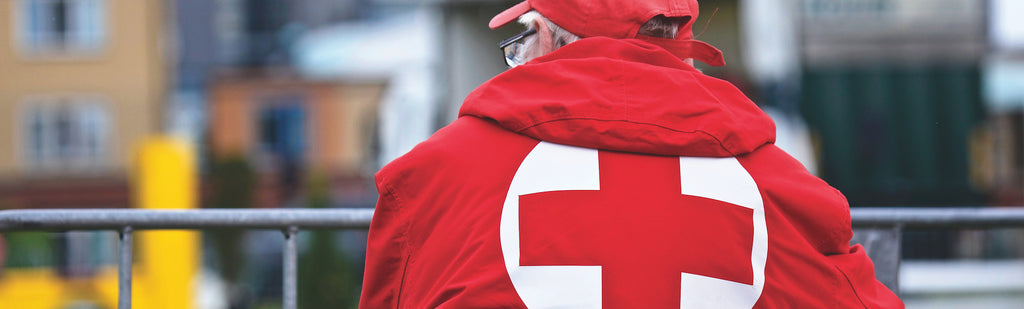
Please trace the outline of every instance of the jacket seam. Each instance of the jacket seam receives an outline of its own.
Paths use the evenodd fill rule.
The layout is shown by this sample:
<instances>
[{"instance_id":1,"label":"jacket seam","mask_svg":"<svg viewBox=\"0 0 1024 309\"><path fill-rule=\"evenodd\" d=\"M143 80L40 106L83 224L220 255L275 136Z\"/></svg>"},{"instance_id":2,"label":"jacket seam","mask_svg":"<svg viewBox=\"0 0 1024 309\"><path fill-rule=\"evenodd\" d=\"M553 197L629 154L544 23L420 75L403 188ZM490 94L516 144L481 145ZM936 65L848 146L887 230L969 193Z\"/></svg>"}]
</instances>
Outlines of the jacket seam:
<instances>
[{"instance_id":1,"label":"jacket seam","mask_svg":"<svg viewBox=\"0 0 1024 309\"><path fill-rule=\"evenodd\" d=\"M843 234L846 231L850 230L852 227L852 219L850 216L850 207L849 202L843 194L837 189L829 185L828 188L835 194L838 199L842 201L842 205L845 209L844 211L845 215L842 224L841 228L837 228L831 229L829 242L834 242L836 241L849 243L850 239L844 239ZM821 245L827 245L826 243Z\"/></svg>"},{"instance_id":2,"label":"jacket seam","mask_svg":"<svg viewBox=\"0 0 1024 309\"><path fill-rule=\"evenodd\" d=\"M609 122L622 122L640 125L652 126L679 133L701 133L715 140L720 148L734 157L738 155L728 149L720 139L713 135L703 130L695 130L689 131L683 130L679 130L655 124L625 120L616 120L600 119L588 117L566 117L556 119L548 120L529 125L515 131L516 133L521 134L526 131L535 127L554 122L572 120L587 120Z\"/></svg>"},{"instance_id":3,"label":"jacket seam","mask_svg":"<svg viewBox=\"0 0 1024 309\"><path fill-rule=\"evenodd\" d=\"M402 231L398 238L400 242L400 246L404 261L402 267L402 271L397 292L395 296L395 308L400 308L401 300L401 296L404 289L404 285L409 264L411 261L411 254L408 243L408 235L411 223L403 219L402 225L405 227ZM404 209L402 200L398 195L396 190L392 186L389 181L382 179L382 183L386 190L385 194L395 202L395 212L400 212Z\"/></svg>"},{"instance_id":4,"label":"jacket seam","mask_svg":"<svg viewBox=\"0 0 1024 309\"><path fill-rule=\"evenodd\" d=\"M716 103L723 106L723 100L714 92L707 88L704 82L699 79L694 75L698 73L691 72L687 72L695 82L695 84L707 94L715 99ZM732 111L727 109L722 110L727 113L731 116L736 116ZM725 148L724 145L721 147Z\"/></svg>"},{"instance_id":5,"label":"jacket seam","mask_svg":"<svg viewBox=\"0 0 1024 309\"><path fill-rule=\"evenodd\" d=\"M869 309L869 308L864 302L859 294L858 290L855 288L853 283L850 279L849 277L843 269L834 264L833 263L833 267L837 269L843 276L850 288L853 292L857 299L865 309Z\"/></svg>"}]
</instances>

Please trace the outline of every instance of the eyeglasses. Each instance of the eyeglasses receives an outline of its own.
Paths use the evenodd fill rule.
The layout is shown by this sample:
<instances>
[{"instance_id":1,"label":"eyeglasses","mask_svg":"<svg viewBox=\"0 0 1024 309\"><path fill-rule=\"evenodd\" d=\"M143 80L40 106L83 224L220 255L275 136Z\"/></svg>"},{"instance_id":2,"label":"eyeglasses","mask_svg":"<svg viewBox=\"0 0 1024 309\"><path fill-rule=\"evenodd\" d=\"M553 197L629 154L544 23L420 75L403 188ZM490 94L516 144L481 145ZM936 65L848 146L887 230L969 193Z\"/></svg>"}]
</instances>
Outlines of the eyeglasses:
<instances>
[{"instance_id":1,"label":"eyeglasses","mask_svg":"<svg viewBox=\"0 0 1024 309\"><path fill-rule=\"evenodd\" d=\"M524 58L521 53L524 44L523 39L536 33L537 29L530 29L504 40L499 43L499 49L501 49L506 63L510 68L523 64Z\"/></svg>"}]
</instances>

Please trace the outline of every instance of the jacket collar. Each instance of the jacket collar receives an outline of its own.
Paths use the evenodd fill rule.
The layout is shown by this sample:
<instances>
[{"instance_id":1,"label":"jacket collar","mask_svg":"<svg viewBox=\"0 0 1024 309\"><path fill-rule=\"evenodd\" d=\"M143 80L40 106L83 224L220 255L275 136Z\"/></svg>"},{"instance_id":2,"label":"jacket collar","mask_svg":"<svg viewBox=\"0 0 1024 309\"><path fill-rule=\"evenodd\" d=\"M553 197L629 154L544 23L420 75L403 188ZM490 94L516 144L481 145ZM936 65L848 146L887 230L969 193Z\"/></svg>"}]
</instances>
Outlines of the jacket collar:
<instances>
[{"instance_id":1,"label":"jacket collar","mask_svg":"<svg viewBox=\"0 0 1024 309\"><path fill-rule=\"evenodd\" d=\"M506 129L544 141L590 148L663 155L718 157L742 155L775 140L775 129L772 120L732 85L725 81L706 76L684 62L680 57L658 45L636 39L624 40L596 37L580 40L501 74L482 85L468 96L460 111L460 116L470 116L493 120Z\"/></svg>"}]
</instances>

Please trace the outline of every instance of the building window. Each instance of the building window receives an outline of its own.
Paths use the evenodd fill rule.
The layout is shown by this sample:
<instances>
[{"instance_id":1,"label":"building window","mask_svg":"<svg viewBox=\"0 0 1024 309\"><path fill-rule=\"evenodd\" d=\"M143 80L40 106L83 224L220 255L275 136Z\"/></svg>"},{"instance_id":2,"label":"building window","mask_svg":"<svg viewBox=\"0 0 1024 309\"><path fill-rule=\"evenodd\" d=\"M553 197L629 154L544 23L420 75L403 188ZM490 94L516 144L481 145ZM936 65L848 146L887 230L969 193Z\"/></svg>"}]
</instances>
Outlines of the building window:
<instances>
[{"instance_id":1,"label":"building window","mask_svg":"<svg viewBox=\"0 0 1024 309\"><path fill-rule=\"evenodd\" d=\"M105 104L97 100L89 99L46 98L27 101L24 111L25 137L24 141L25 161L30 168L66 170L71 169L94 169L102 166L108 153L110 128L110 118Z\"/></svg>"},{"instance_id":2,"label":"building window","mask_svg":"<svg viewBox=\"0 0 1024 309\"><path fill-rule=\"evenodd\" d=\"M21 0L21 10L20 45L25 52L36 53L87 53L99 51L106 45L106 20L105 0Z\"/></svg>"},{"instance_id":3,"label":"building window","mask_svg":"<svg viewBox=\"0 0 1024 309\"><path fill-rule=\"evenodd\" d=\"M73 231L64 233L56 233L52 234L54 254L54 262L57 273L66 278L89 278L94 277L100 268L109 265L116 264L116 260L110 252L116 252L116 242L117 237L113 232L101 231ZM94 308L86 306L85 308Z\"/></svg>"}]
</instances>

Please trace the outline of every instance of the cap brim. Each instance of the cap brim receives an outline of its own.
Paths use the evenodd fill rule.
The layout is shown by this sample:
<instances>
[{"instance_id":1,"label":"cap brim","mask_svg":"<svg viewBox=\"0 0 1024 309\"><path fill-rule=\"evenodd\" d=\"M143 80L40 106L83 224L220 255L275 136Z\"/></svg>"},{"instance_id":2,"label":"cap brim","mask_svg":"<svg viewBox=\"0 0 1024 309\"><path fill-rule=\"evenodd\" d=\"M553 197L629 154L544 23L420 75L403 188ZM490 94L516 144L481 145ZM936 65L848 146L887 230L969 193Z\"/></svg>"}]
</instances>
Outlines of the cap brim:
<instances>
[{"instance_id":1,"label":"cap brim","mask_svg":"<svg viewBox=\"0 0 1024 309\"><path fill-rule=\"evenodd\" d=\"M529 1L524 1L504 11L493 17L490 21L488 25L490 29L495 29L499 27L503 26L515 20L520 16L530 11L532 8L529 3Z\"/></svg>"}]
</instances>

